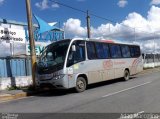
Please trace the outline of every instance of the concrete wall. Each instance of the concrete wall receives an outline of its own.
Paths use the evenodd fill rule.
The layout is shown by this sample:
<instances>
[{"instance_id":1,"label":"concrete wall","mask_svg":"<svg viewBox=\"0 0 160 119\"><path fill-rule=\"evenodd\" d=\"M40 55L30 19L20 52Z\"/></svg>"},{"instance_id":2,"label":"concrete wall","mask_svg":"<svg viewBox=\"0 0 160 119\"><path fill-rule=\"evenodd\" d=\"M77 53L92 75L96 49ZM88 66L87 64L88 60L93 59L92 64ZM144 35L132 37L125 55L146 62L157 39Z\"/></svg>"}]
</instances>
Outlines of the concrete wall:
<instances>
[{"instance_id":1,"label":"concrete wall","mask_svg":"<svg viewBox=\"0 0 160 119\"><path fill-rule=\"evenodd\" d=\"M0 78L0 90L3 90L9 87L14 86L22 87L27 86L32 84L31 76L19 76L21 77L17 77L9 78L11 77L5 78Z\"/></svg>"},{"instance_id":2,"label":"concrete wall","mask_svg":"<svg viewBox=\"0 0 160 119\"><path fill-rule=\"evenodd\" d=\"M150 68L159 67L160 66L160 62L154 62L156 63L151 62L153 63L144 63L144 68Z\"/></svg>"}]
</instances>

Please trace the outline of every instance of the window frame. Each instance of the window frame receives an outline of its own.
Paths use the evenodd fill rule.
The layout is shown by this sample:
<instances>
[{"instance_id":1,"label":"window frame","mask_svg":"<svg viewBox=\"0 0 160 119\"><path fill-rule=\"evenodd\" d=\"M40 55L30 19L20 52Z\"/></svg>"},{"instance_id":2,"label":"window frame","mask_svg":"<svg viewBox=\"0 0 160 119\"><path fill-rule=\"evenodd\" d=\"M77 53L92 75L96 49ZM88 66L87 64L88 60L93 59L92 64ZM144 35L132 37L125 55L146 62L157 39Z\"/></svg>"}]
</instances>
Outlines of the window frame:
<instances>
[{"instance_id":1,"label":"window frame","mask_svg":"<svg viewBox=\"0 0 160 119\"><path fill-rule=\"evenodd\" d=\"M120 44L116 44L110 43L109 46L110 51L110 55L111 59L118 59L123 58L122 55L122 53L121 49ZM122 56L117 57L112 57L112 53L111 49L112 51L111 46L114 46L112 45L119 46L120 52L120 54Z\"/></svg>"},{"instance_id":2,"label":"window frame","mask_svg":"<svg viewBox=\"0 0 160 119\"><path fill-rule=\"evenodd\" d=\"M123 44L115 43L109 43L94 41L86 41L86 56L88 60L92 60L107 59L118 59L125 58L123 59L128 58L136 58L141 56L141 53L140 46L136 45ZM106 58L98 58L98 53L96 45L96 43L104 45L107 45L108 49L108 57ZM88 54L88 50L87 43L93 43L94 50L95 56L95 58L92 58L92 59L88 57L89 55ZM113 45L118 46L120 51L120 56L116 57L112 57L111 51L112 49L111 48ZM123 46L127 46L130 54L130 56L126 57L123 56L122 52L122 48ZM136 47L136 49L137 47L139 51L139 55L136 55L134 54L134 56L131 56L131 52L132 54L131 49L131 48L135 48ZM135 49L134 50L134 52L135 54Z\"/></svg>"},{"instance_id":3,"label":"window frame","mask_svg":"<svg viewBox=\"0 0 160 119\"><path fill-rule=\"evenodd\" d=\"M131 58L136 58L141 56L141 53L140 46L136 45L131 45L130 47L129 45L130 51L131 54L131 48L133 48L134 54L134 56L131 55ZM135 48L139 48L138 49L139 54L137 55L135 55Z\"/></svg>"},{"instance_id":4,"label":"window frame","mask_svg":"<svg viewBox=\"0 0 160 119\"><path fill-rule=\"evenodd\" d=\"M97 59L110 59L110 52L108 43L99 42L95 42L95 46L97 57ZM99 57L98 54L99 56L98 49L97 45L100 45L98 44L102 45L102 49L100 49L104 51L102 52L105 53L105 51L104 46L105 46L109 49L106 51L107 53L107 57Z\"/></svg>"},{"instance_id":5,"label":"window frame","mask_svg":"<svg viewBox=\"0 0 160 119\"><path fill-rule=\"evenodd\" d=\"M75 40L75 41L74 40L70 46L68 54L66 67L69 67L77 63L82 62L86 60L86 41L80 40ZM75 42L78 42L79 41L84 42L84 51L85 55L84 53L84 59L76 62L72 61L74 62L70 64L68 63L69 61L69 56L71 51L73 53L72 48L72 44L73 46ZM73 57L74 57L75 54L73 54ZM75 59L73 59L73 60L74 60Z\"/></svg>"},{"instance_id":6,"label":"window frame","mask_svg":"<svg viewBox=\"0 0 160 119\"><path fill-rule=\"evenodd\" d=\"M121 48L122 58L131 58L130 46L128 45L121 44L120 46ZM124 57L123 54L122 47L126 46L125 47L127 46L128 47L128 51L130 54L130 56L128 57Z\"/></svg>"},{"instance_id":7,"label":"window frame","mask_svg":"<svg viewBox=\"0 0 160 119\"><path fill-rule=\"evenodd\" d=\"M94 41L87 41L86 43L86 47L87 59L90 60L96 60L97 58L96 48L95 43ZM93 45L94 52L95 54L95 58L89 58L88 48L87 44L90 43L94 44Z\"/></svg>"}]
</instances>

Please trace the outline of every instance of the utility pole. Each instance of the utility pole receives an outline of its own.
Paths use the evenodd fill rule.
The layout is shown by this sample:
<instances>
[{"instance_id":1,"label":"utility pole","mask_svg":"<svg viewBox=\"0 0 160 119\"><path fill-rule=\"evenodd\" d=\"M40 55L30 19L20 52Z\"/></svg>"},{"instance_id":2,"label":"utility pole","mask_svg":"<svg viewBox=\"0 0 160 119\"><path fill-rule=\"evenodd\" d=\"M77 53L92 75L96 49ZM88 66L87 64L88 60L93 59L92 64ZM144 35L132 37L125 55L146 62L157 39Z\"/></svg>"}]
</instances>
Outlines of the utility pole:
<instances>
[{"instance_id":1,"label":"utility pole","mask_svg":"<svg viewBox=\"0 0 160 119\"><path fill-rule=\"evenodd\" d=\"M88 10L87 11L87 18L86 16L87 22L87 35L89 39L90 37L90 18Z\"/></svg>"},{"instance_id":2,"label":"utility pole","mask_svg":"<svg viewBox=\"0 0 160 119\"><path fill-rule=\"evenodd\" d=\"M154 42L154 58L153 56L154 62L154 69L155 67L155 50L156 52L155 46L156 34L154 32L154 40L153 38Z\"/></svg>"},{"instance_id":3,"label":"utility pole","mask_svg":"<svg viewBox=\"0 0 160 119\"><path fill-rule=\"evenodd\" d=\"M30 0L26 0L26 8L27 14L28 26L29 38L30 48L31 60L31 64L32 76L33 86L35 87L36 86L35 77L36 64L36 60L35 47L34 37L33 33L32 24L32 14L31 9Z\"/></svg>"}]
</instances>

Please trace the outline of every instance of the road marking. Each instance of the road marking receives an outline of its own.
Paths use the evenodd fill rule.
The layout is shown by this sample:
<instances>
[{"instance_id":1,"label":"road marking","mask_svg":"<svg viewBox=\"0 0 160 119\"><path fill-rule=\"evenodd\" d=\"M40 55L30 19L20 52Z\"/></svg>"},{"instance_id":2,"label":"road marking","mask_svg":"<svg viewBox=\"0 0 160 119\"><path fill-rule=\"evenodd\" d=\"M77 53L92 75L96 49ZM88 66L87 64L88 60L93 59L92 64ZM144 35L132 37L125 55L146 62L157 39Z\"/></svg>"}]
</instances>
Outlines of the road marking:
<instances>
[{"instance_id":1,"label":"road marking","mask_svg":"<svg viewBox=\"0 0 160 119\"><path fill-rule=\"evenodd\" d=\"M133 119L139 116L141 114L145 112L143 111L140 112L132 114L127 114L127 113L123 115L125 116L121 115L122 116L118 119Z\"/></svg>"},{"instance_id":2,"label":"road marking","mask_svg":"<svg viewBox=\"0 0 160 119\"><path fill-rule=\"evenodd\" d=\"M151 83L153 81L149 81L151 82L148 82L138 85L125 89L115 92L107 94L107 95L102 96L103 98L106 97L111 96L116 94L121 93L125 91L127 91L135 88L140 87L147 84Z\"/></svg>"}]
</instances>

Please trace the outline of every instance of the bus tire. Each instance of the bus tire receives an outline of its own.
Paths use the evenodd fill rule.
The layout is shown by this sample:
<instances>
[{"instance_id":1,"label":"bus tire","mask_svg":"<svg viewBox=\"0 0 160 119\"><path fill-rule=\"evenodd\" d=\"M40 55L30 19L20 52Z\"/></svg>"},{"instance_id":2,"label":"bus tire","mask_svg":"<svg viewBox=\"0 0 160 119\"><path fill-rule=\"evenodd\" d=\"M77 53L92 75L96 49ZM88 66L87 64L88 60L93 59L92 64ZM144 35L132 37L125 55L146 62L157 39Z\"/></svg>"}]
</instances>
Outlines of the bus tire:
<instances>
[{"instance_id":1,"label":"bus tire","mask_svg":"<svg viewBox=\"0 0 160 119\"><path fill-rule=\"evenodd\" d=\"M87 86L86 80L82 77L78 77L76 83L76 88L75 86L76 92L78 92L79 93L85 91L86 89L86 84Z\"/></svg>"},{"instance_id":2,"label":"bus tire","mask_svg":"<svg viewBox=\"0 0 160 119\"><path fill-rule=\"evenodd\" d=\"M128 81L130 78L130 74L128 70L126 70L124 71L124 75L123 79L126 81Z\"/></svg>"}]
</instances>

